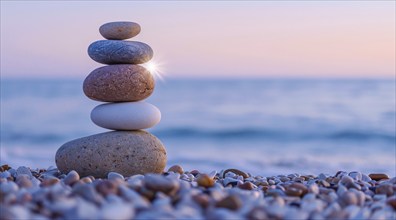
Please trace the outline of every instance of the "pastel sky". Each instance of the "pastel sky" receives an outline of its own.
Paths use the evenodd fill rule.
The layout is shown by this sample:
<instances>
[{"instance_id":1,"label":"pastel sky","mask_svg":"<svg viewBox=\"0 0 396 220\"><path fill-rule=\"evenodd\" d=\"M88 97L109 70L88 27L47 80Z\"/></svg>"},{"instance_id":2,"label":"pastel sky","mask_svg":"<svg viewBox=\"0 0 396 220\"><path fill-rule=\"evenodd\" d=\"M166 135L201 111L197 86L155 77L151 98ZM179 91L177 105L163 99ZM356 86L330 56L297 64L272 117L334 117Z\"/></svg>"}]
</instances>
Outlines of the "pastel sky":
<instances>
[{"instance_id":1,"label":"pastel sky","mask_svg":"<svg viewBox=\"0 0 396 220\"><path fill-rule=\"evenodd\" d=\"M86 51L91 42L102 39L98 31L99 26L109 21L135 21L141 25L143 32L133 39L150 44L154 51L154 61L160 63L165 77L332 77L395 77L395 1L298 1L208 2L188 2L84 1L44 1L40 2L28 1L1 1L1 77L83 77L96 68L103 66L89 59Z\"/></svg>"}]
</instances>

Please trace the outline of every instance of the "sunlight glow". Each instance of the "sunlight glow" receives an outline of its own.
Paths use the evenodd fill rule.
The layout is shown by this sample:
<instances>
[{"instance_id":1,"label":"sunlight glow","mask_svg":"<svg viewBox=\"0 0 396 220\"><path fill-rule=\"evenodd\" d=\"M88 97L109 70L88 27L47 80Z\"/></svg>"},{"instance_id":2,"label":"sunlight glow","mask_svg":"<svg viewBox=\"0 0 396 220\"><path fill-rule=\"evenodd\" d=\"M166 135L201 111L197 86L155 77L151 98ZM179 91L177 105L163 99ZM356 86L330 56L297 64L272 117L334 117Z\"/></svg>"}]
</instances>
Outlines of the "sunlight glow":
<instances>
[{"instance_id":1,"label":"sunlight glow","mask_svg":"<svg viewBox=\"0 0 396 220\"><path fill-rule=\"evenodd\" d=\"M152 74L155 79L158 79L163 80L163 74L162 67L161 63L156 62L152 60L144 64L141 65L144 67Z\"/></svg>"}]
</instances>

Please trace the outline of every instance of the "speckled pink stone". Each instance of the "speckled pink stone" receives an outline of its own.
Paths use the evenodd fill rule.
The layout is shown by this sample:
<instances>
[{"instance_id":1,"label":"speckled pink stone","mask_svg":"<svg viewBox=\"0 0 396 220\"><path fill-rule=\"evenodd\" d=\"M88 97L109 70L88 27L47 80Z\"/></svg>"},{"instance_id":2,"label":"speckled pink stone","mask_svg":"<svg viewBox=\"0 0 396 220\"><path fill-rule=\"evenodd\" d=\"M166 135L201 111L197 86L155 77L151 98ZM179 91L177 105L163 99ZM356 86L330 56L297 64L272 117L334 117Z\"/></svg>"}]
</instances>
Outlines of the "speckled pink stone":
<instances>
[{"instance_id":1,"label":"speckled pink stone","mask_svg":"<svg viewBox=\"0 0 396 220\"><path fill-rule=\"evenodd\" d=\"M83 86L83 90L86 96L94 100L106 102L126 102L143 100L148 97L153 93L155 82L151 73L143 67L138 65L120 64L118 65L114 65L104 66L96 69L89 74L84 81Z\"/></svg>"}]
</instances>

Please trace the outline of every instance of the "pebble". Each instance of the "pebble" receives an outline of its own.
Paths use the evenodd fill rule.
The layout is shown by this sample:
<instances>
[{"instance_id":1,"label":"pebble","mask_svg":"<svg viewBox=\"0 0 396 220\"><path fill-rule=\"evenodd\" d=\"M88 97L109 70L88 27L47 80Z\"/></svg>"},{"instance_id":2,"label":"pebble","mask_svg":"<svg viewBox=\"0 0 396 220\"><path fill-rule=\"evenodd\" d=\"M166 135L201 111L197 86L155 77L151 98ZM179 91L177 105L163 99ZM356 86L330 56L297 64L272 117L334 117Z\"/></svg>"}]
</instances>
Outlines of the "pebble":
<instances>
[{"instance_id":1,"label":"pebble","mask_svg":"<svg viewBox=\"0 0 396 220\"><path fill-rule=\"evenodd\" d=\"M228 175L224 178L224 173L211 175L201 174L184 171L183 174L171 171L160 174L133 175L125 178L119 172L111 171L101 179L88 175L74 182L75 178L68 186L65 179L75 175L74 171L66 174L58 171L48 173L45 169L32 171L32 178L25 174L14 172L15 178L1 178L0 185L0 196L1 200L0 213L0 219L143 219L158 219L162 218L179 219L360 219L393 219L396 215L396 196L394 190L393 178L385 181L370 180L366 183L363 173L361 180L346 173L335 176L327 175L325 179L320 179L316 176L305 176L303 181L294 181L299 175L281 175L270 177L250 176L246 178L240 175ZM215 183L210 187L202 187L197 182L200 177L208 178ZM28 180L33 184L29 188L21 187L15 183ZM254 183L273 180L274 185L262 186ZM237 183L223 187L225 179L233 179ZM364 186L368 184L367 189L350 187L345 186L354 184ZM330 186L317 185L322 181L331 182ZM350 183L348 178L343 180L346 185L340 182L345 175L353 179ZM284 177L290 178L286 183L280 180ZM339 183L333 183L334 178L340 179ZM188 180L184 180L189 176L194 177Z\"/></svg>"},{"instance_id":2,"label":"pebble","mask_svg":"<svg viewBox=\"0 0 396 220\"><path fill-rule=\"evenodd\" d=\"M104 64L110 64L108 65L117 64L141 64L149 61L153 56L153 51L150 46L144 43L136 41L130 41L108 40L100 40L92 43L88 48L88 55L95 61Z\"/></svg>"},{"instance_id":3,"label":"pebble","mask_svg":"<svg viewBox=\"0 0 396 220\"><path fill-rule=\"evenodd\" d=\"M109 172L107 176L108 179L111 180L119 180L124 181L124 176L116 172Z\"/></svg>"},{"instance_id":4,"label":"pebble","mask_svg":"<svg viewBox=\"0 0 396 220\"><path fill-rule=\"evenodd\" d=\"M303 195L303 191L300 189L292 187L288 187L285 193L286 193L286 195L290 196L294 196L299 197Z\"/></svg>"},{"instance_id":5,"label":"pebble","mask_svg":"<svg viewBox=\"0 0 396 220\"><path fill-rule=\"evenodd\" d=\"M44 179L43 179L40 186L46 187L51 186L60 182L60 180L58 178L54 177L49 177Z\"/></svg>"},{"instance_id":6,"label":"pebble","mask_svg":"<svg viewBox=\"0 0 396 220\"><path fill-rule=\"evenodd\" d=\"M223 172L223 177L225 177L225 175L229 172L231 172L238 175L244 177L242 178L247 178L249 177L248 174L240 170L236 169L228 169Z\"/></svg>"},{"instance_id":7,"label":"pebble","mask_svg":"<svg viewBox=\"0 0 396 220\"><path fill-rule=\"evenodd\" d=\"M385 179L389 179L389 176L385 174L379 173L375 173L367 175L373 180L379 181L380 180Z\"/></svg>"},{"instance_id":8,"label":"pebble","mask_svg":"<svg viewBox=\"0 0 396 220\"><path fill-rule=\"evenodd\" d=\"M358 199L356 195L352 192L349 191L340 196L340 203L346 205L344 206L353 205L357 205L358 203Z\"/></svg>"},{"instance_id":9,"label":"pebble","mask_svg":"<svg viewBox=\"0 0 396 220\"><path fill-rule=\"evenodd\" d=\"M379 185L376 189L376 194L383 194L388 196L392 196L394 193L394 189L393 189L394 187L390 184L383 184Z\"/></svg>"},{"instance_id":10,"label":"pebble","mask_svg":"<svg viewBox=\"0 0 396 220\"><path fill-rule=\"evenodd\" d=\"M155 173L161 173L165 167L166 163L166 152L164 147L160 141L153 135L145 131L117 131L102 133L70 141L59 148L56 154L56 164L61 172L66 173L75 170L82 176L106 177L109 172L116 172L124 176L131 176L136 174Z\"/></svg>"},{"instance_id":11,"label":"pebble","mask_svg":"<svg viewBox=\"0 0 396 220\"><path fill-rule=\"evenodd\" d=\"M152 190L156 192L158 191L167 194L174 192L178 190L180 186L179 182L173 179L169 178L165 178L164 176L153 174L147 174L145 177L145 187L150 190Z\"/></svg>"},{"instance_id":12,"label":"pebble","mask_svg":"<svg viewBox=\"0 0 396 220\"><path fill-rule=\"evenodd\" d=\"M161 113L158 108L151 104L143 101L137 102L131 102L109 103L99 105L94 108L91 113L91 118L92 122L99 126L103 128L114 130L119 130L130 131L135 130L146 129L154 126L160 122L161 117Z\"/></svg>"},{"instance_id":13,"label":"pebble","mask_svg":"<svg viewBox=\"0 0 396 220\"><path fill-rule=\"evenodd\" d=\"M348 185L353 183L354 181L352 177L345 175L341 178L340 183L344 185L344 186L348 186Z\"/></svg>"},{"instance_id":14,"label":"pebble","mask_svg":"<svg viewBox=\"0 0 396 220\"><path fill-rule=\"evenodd\" d=\"M20 167L16 170L16 176L23 175L27 175L29 179L32 178L32 174L29 168L22 166Z\"/></svg>"},{"instance_id":15,"label":"pebble","mask_svg":"<svg viewBox=\"0 0 396 220\"><path fill-rule=\"evenodd\" d=\"M89 177L83 177L83 179L82 177L80 181L84 183L92 183L92 179Z\"/></svg>"},{"instance_id":16,"label":"pebble","mask_svg":"<svg viewBox=\"0 0 396 220\"><path fill-rule=\"evenodd\" d=\"M8 182L2 183L0 186L0 193L3 195L12 193L16 193L18 191L19 187L15 182L10 181Z\"/></svg>"},{"instance_id":17,"label":"pebble","mask_svg":"<svg viewBox=\"0 0 396 220\"><path fill-rule=\"evenodd\" d=\"M362 174L362 181L366 182L370 182L372 180L368 175L364 174Z\"/></svg>"},{"instance_id":18,"label":"pebble","mask_svg":"<svg viewBox=\"0 0 396 220\"><path fill-rule=\"evenodd\" d=\"M19 174L16 179L16 181L17 185L21 188L28 188L32 187L32 184L33 186L31 179L30 181L30 177L26 174Z\"/></svg>"},{"instance_id":19,"label":"pebble","mask_svg":"<svg viewBox=\"0 0 396 220\"><path fill-rule=\"evenodd\" d=\"M141 30L141 29L140 25L134 22L120 21L116 22L110 22L102 25L99 29L100 34L105 38L111 40L123 40L131 38L139 34Z\"/></svg>"},{"instance_id":20,"label":"pebble","mask_svg":"<svg viewBox=\"0 0 396 220\"><path fill-rule=\"evenodd\" d=\"M73 170L69 172L64 179L64 183L68 185L72 185L80 179L80 177L78 173L74 170Z\"/></svg>"},{"instance_id":21,"label":"pebble","mask_svg":"<svg viewBox=\"0 0 396 220\"><path fill-rule=\"evenodd\" d=\"M317 184L313 183L314 184L310 184L308 187L308 192L310 193L317 194L315 195L319 194L319 188Z\"/></svg>"},{"instance_id":22,"label":"pebble","mask_svg":"<svg viewBox=\"0 0 396 220\"><path fill-rule=\"evenodd\" d=\"M213 179L216 177L217 173L217 171L213 171L209 173L208 176Z\"/></svg>"},{"instance_id":23,"label":"pebble","mask_svg":"<svg viewBox=\"0 0 396 220\"><path fill-rule=\"evenodd\" d=\"M293 183L288 186L294 188L301 190L303 196L304 195L308 193L308 189L304 184L296 182Z\"/></svg>"},{"instance_id":24,"label":"pebble","mask_svg":"<svg viewBox=\"0 0 396 220\"><path fill-rule=\"evenodd\" d=\"M6 178L4 179L9 178L11 177L11 173L7 171L2 171L4 172L0 173L0 178Z\"/></svg>"},{"instance_id":25,"label":"pebble","mask_svg":"<svg viewBox=\"0 0 396 220\"><path fill-rule=\"evenodd\" d=\"M238 180L230 177L225 177L223 180L223 186L226 186L230 184L233 185L237 185Z\"/></svg>"},{"instance_id":26,"label":"pebble","mask_svg":"<svg viewBox=\"0 0 396 220\"><path fill-rule=\"evenodd\" d=\"M322 173L318 175L318 179L321 180L325 180L327 177L328 176Z\"/></svg>"},{"instance_id":27,"label":"pebble","mask_svg":"<svg viewBox=\"0 0 396 220\"><path fill-rule=\"evenodd\" d=\"M184 172L183 168L179 165L175 165L171 166L168 170L168 172L173 172L181 174L184 174Z\"/></svg>"},{"instance_id":28,"label":"pebble","mask_svg":"<svg viewBox=\"0 0 396 220\"><path fill-rule=\"evenodd\" d=\"M198 174L197 181L198 185L204 187L209 188L207 187L212 187L214 185L215 181L206 174L200 174L199 176Z\"/></svg>"},{"instance_id":29,"label":"pebble","mask_svg":"<svg viewBox=\"0 0 396 220\"><path fill-rule=\"evenodd\" d=\"M390 205L396 212L396 196L391 196L393 197L388 198L386 202L389 206Z\"/></svg>"},{"instance_id":30,"label":"pebble","mask_svg":"<svg viewBox=\"0 0 396 220\"><path fill-rule=\"evenodd\" d=\"M210 201L210 197L208 195L204 194L200 194L192 196L192 199L204 209L206 209L209 205Z\"/></svg>"},{"instance_id":31,"label":"pebble","mask_svg":"<svg viewBox=\"0 0 396 220\"><path fill-rule=\"evenodd\" d=\"M257 186L256 187L253 183L249 182L245 182L245 183L238 185L238 188L245 190L252 190L256 188Z\"/></svg>"},{"instance_id":32,"label":"pebble","mask_svg":"<svg viewBox=\"0 0 396 220\"><path fill-rule=\"evenodd\" d=\"M247 215L247 218L251 220L264 220L269 219L269 217L266 212L264 208L260 207L253 207L255 208L251 209Z\"/></svg>"},{"instance_id":33,"label":"pebble","mask_svg":"<svg viewBox=\"0 0 396 220\"><path fill-rule=\"evenodd\" d=\"M242 206L242 202L238 197L233 195L229 195L216 203L216 207L229 209L232 210L237 210Z\"/></svg>"},{"instance_id":34,"label":"pebble","mask_svg":"<svg viewBox=\"0 0 396 220\"><path fill-rule=\"evenodd\" d=\"M97 192L98 192L104 196L107 196L111 194L117 194L118 192L118 184L114 181L109 180L105 180L100 182L96 185L96 188Z\"/></svg>"},{"instance_id":35,"label":"pebble","mask_svg":"<svg viewBox=\"0 0 396 220\"><path fill-rule=\"evenodd\" d=\"M268 189L266 193L266 195L276 197L280 197L280 196L282 197L286 195L284 191L279 189Z\"/></svg>"},{"instance_id":36,"label":"pebble","mask_svg":"<svg viewBox=\"0 0 396 220\"><path fill-rule=\"evenodd\" d=\"M353 178L353 179L358 181L362 180L362 173L355 171L354 172L350 172L348 175Z\"/></svg>"},{"instance_id":37,"label":"pebble","mask_svg":"<svg viewBox=\"0 0 396 220\"><path fill-rule=\"evenodd\" d=\"M93 100L105 102L129 102L142 100L150 96L154 90L155 82L152 74L147 69L140 65L124 64L119 64L117 65L110 65L101 67L94 70L85 78L83 85L83 91L87 97Z\"/></svg>"}]
</instances>

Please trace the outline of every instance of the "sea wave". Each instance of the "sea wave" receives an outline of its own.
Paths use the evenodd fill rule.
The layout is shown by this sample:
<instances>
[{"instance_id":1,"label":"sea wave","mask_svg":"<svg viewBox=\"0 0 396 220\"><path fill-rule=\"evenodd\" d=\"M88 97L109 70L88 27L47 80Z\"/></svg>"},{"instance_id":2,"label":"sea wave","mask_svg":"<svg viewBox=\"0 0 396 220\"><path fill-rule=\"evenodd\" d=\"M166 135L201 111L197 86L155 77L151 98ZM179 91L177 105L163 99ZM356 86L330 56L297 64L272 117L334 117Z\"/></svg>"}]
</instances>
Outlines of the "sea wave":
<instances>
[{"instance_id":1,"label":"sea wave","mask_svg":"<svg viewBox=\"0 0 396 220\"><path fill-rule=\"evenodd\" d=\"M378 140L390 142L396 142L396 135L363 131L353 130L327 131L322 132L303 130L282 130L266 129L250 128L228 129L213 130L196 128L186 127L179 127L175 128L158 130L152 132L160 138L198 138L221 139L263 139L276 141L287 140L344 140L357 141Z\"/></svg>"},{"instance_id":2,"label":"sea wave","mask_svg":"<svg viewBox=\"0 0 396 220\"><path fill-rule=\"evenodd\" d=\"M396 143L396 135L363 131L353 130L327 131L320 132L311 130L283 130L251 128L227 129L217 129L219 130L185 127L178 127L174 128L157 130L152 131L152 133L161 139L170 139L174 138L183 139L207 139L211 140L215 139L222 140L228 139L233 140L262 140L278 142L281 141L309 141L313 140L322 141L382 141ZM1 139L3 143L16 142L25 142L37 144L64 141L79 135L67 135L55 132L49 133L40 133L12 132L8 131L1 134Z\"/></svg>"}]
</instances>

